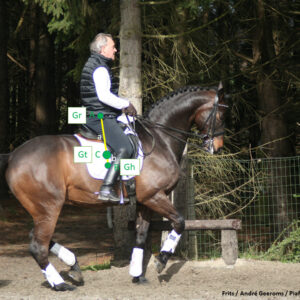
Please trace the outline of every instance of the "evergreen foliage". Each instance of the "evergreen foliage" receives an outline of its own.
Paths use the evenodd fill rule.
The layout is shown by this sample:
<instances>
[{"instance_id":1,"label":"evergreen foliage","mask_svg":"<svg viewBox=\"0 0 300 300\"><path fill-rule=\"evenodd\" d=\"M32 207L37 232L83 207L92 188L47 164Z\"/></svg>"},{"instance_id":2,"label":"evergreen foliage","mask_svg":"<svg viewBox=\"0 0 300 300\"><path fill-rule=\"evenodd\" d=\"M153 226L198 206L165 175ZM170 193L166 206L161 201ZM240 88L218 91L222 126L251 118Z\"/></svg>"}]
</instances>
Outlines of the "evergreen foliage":
<instances>
[{"instance_id":1,"label":"evergreen foliage","mask_svg":"<svg viewBox=\"0 0 300 300\"><path fill-rule=\"evenodd\" d=\"M297 27L297 15L298 7L296 1L265 1L265 25L272 34L272 40L267 40L266 54L262 53L258 58L254 58L253 48L259 40L256 34L261 22L258 17L256 3L252 1L199 0L187 1L141 1L143 39L142 60L143 106L145 110L158 99L173 90L186 85L215 86L222 79L226 92L231 95L229 102L231 109L227 119L227 141L228 151L233 152L260 147L260 124L266 116L257 94L259 74L267 69L280 95L281 103L276 112L287 123L288 131L284 138L292 143L296 152L299 147L299 124L296 119L300 112L299 95L299 76L297 72L297 49L299 42ZM89 54L88 45L97 32L110 32L117 38L120 27L120 1L54 0L17 0L9 8L11 17L9 31L9 63L10 91L17 90L12 82L23 81L26 88L31 75L23 72L30 69L30 55L33 60L36 55L31 48L30 40L36 35L36 46L41 33L31 32L31 23L35 29L41 28L41 16L47 15L46 25L55 45L53 49L56 68L54 75L56 79L56 96L59 102L56 106L57 129L66 131L65 115L58 112L65 109L65 105L79 105L78 86L82 67ZM22 126L9 134L12 148L22 142L17 136L22 135L26 141L29 133L21 132L28 126ZM38 12L37 19L32 19L32 15L34 4ZM259 151L255 150L255 155L264 155L264 146ZM32 78L34 84L39 78ZM20 98L20 104L26 102Z\"/></svg>"}]
</instances>

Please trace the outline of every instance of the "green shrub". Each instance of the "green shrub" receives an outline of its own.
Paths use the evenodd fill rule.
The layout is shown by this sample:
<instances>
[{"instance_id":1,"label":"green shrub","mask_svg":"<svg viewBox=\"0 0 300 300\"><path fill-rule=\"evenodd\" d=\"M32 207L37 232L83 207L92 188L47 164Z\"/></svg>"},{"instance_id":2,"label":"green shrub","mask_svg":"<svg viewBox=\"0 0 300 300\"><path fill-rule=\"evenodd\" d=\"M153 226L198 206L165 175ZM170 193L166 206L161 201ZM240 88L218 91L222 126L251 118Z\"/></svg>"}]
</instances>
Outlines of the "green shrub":
<instances>
[{"instance_id":1,"label":"green shrub","mask_svg":"<svg viewBox=\"0 0 300 300\"><path fill-rule=\"evenodd\" d=\"M300 262L300 221L294 221L291 225L286 228L269 249L262 257L262 258L270 260L278 260L284 262ZM278 242L279 239L288 233L288 236L282 240L283 241Z\"/></svg>"}]
</instances>

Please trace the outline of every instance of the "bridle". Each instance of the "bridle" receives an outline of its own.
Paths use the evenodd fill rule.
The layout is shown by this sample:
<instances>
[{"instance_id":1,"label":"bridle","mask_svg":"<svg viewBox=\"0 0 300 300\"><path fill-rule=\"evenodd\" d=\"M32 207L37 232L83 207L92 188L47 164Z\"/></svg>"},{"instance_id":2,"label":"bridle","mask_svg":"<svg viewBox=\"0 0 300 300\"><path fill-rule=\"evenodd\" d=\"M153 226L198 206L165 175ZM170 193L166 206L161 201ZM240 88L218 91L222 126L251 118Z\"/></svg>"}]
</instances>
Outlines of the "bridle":
<instances>
[{"instance_id":1,"label":"bridle","mask_svg":"<svg viewBox=\"0 0 300 300\"><path fill-rule=\"evenodd\" d=\"M216 118L219 106L220 107L228 108L228 105L222 104L219 103L219 99L218 94L216 94L212 110L200 130L202 132L209 122L207 133L202 137L203 141L204 139L202 147L205 147L208 152L212 154L213 154L214 151L213 146L213 142L214 138L219 136L224 135L224 131L219 132L215 133L216 127Z\"/></svg>"},{"instance_id":2,"label":"bridle","mask_svg":"<svg viewBox=\"0 0 300 300\"><path fill-rule=\"evenodd\" d=\"M216 118L219 107L223 107L227 108L229 106L224 104L220 104L218 94L216 94L214 101L213 107L209 115L205 121L202 127L199 131L203 131L208 123L208 129L206 133L202 134L195 133L186 131L172 127L167 126L156 122L153 122L146 118L138 114L135 118L140 124L146 132L147 134L151 136L152 140L152 144L151 149L148 153L144 153L144 156L148 156L153 152L155 145L155 138L151 132L148 128L156 128L162 130L164 133L177 140L187 144L203 150L203 148L212 155L214 151L213 146L213 142L214 138L224 134L224 131L215 133L216 127ZM169 131L186 135L190 137L194 137L204 140L201 146L187 141L178 137Z\"/></svg>"}]
</instances>

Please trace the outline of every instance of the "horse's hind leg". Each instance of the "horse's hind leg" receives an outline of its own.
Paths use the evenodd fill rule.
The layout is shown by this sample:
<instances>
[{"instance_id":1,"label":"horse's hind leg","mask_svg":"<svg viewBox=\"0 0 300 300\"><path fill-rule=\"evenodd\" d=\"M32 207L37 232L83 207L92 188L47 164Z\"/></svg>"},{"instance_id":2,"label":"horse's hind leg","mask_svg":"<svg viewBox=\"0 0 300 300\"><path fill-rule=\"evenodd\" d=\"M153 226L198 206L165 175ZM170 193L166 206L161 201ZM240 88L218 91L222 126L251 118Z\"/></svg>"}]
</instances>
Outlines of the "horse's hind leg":
<instances>
[{"instance_id":1,"label":"horse's hind leg","mask_svg":"<svg viewBox=\"0 0 300 300\"><path fill-rule=\"evenodd\" d=\"M30 235L31 240L29 250L33 257L41 268L42 272L49 283L54 290L59 291L74 290L74 287L65 283L63 279L51 263L50 264L48 258L49 250L49 246L50 240L53 234L57 219L58 215L54 216L50 216L49 214L45 213L42 217L40 216L36 220L34 217L34 222L35 226Z\"/></svg>"},{"instance_id":2,"label":"horse's hind leg","mask_svg":"<svg viewBox=\"0 0 300 300\"><path fill-rule=\"evenodd\" d=\"M68 276L72 279L73 283L79 286L83 285L84 283L83 277L76 257L73 252L61 245L51 240L50 243L49 248L50 252L54 254L61 260L70 267L70 271L68 272Z\"/></svg>"}]
</instances>

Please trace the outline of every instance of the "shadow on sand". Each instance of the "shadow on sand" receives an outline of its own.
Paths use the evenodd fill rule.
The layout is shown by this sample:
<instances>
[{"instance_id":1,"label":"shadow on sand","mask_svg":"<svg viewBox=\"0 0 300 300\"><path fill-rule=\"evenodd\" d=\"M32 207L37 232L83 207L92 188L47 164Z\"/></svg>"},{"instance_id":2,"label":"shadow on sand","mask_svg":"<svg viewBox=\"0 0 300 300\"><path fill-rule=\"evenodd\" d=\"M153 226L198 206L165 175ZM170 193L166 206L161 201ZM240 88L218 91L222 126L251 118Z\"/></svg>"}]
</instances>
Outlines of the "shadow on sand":
<instances>
[{"instance_id":1,"label":"shadow on sand","mask_svg":"<svg viewBox=\"0 0 300 300\"><path fill-rule=\"evenodd\" d=\"M174 263L165 271L165 274L157 276L160 283L164 281L165 282L169 282L173 275L177 274L181 268L182 268L185 263L185 261L182 261Z\"/></svg>"}]
</instances>

